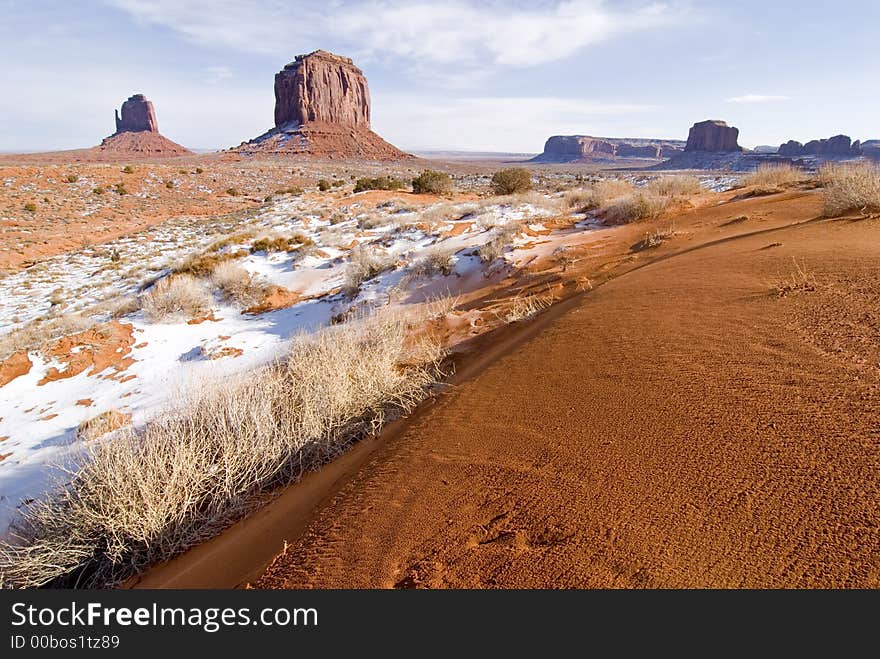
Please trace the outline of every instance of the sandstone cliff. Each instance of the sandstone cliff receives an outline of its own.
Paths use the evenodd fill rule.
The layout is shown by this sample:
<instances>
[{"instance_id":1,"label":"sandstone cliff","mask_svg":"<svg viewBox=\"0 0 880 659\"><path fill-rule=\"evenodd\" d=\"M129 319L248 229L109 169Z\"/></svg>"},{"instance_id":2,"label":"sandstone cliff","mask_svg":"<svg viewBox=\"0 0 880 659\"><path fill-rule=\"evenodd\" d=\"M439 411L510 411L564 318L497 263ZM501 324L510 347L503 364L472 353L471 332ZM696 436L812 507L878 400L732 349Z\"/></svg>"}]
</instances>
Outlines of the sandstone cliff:
<instances>
[{"instance_id":1,"label":"sandstone cliff","mask_svg":"<svg viewBox=\"0 0 880 659\"><path fill-rule=\"evenodd\" d=\"M743 150L738 144L739 129L735 127L728 126L726 122L718 120L707 120L693 125L690 130L684 152L737 152Z\"/></svg>"},{"instance_id":2,"label":"sandstone cliff","mask_svg":"<svg viewBox=\"0 0 880 659\"><path fill-rule=\"evenodd\" d=\"M535 162L558 163L585 161L611 161L620 158L630 158L648 160L655 160L665 157L670 153L680 152L684 142L676 140L659 140L636 138L604 138L578 135L552 136L546 141L543 153L531 160Z\"/></svg>"},{"instance_id":3,"label":"sandstone cliff","mask_svg":"<svg viewBox=\"0 0 880 659\"><path fill-rule=\"evenodd\" d=\"M394 160L412 157L385 141L370 129L370 97L366 78L352 60L321 50L305 55L300 55L276 74L274 87L275 97L275 126L262 135L231 150L242 155L288 155L335 159Z\"/></svg>"},{"instance_id":4,"label":"sandstone cliff","mask_svg":"<svg viewBox=\"0 0 880 659\"><path fill-rule=\"evenodd\" d=\"M790 140L779 147L778 154L789 157L808 156L828 157L832 158L839 157L857 157L862 155L862 147L859 141L852 142L850 137L845 135L837 135L826 139L812 140L804 144L794 140Z\"/></svg>"},{"instance_id":5,"label":"sandstone cliff","mask_svg":"<svg viewBox=\"0 0 880 659\"><path fill-rule=\"evenodd\" d=\"M115 112L116 134L127 132L147 132L158 133L158 125L153 104L142 94L136 94L131 96L122 104L121 117L119 111Z\"/></svg>"}]
</instances>

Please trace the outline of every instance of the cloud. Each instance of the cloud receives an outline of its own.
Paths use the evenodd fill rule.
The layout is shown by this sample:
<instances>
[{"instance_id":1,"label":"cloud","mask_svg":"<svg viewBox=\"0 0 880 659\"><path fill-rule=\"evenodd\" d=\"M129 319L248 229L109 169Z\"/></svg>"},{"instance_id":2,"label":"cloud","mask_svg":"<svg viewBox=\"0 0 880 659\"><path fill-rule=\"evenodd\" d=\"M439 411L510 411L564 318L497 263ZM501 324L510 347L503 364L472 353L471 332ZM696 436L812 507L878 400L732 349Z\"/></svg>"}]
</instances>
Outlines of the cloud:
<instances>
[{"instance_id":1,"label":"cloud","mask_svg":"<svg viewBox=\"0 0 880 659\"><path fill-rule=\"evenodd\" d=\"M747 94L746 95L731 97L726 99L726 103L752 104L787 101L790 100L790 96L778 95L769 95Z\"/></svg>"},{"instance_id":2,"label":"cloud","mask_svg":"<svg viewBox=\"0 0 880 659\"><path fill-rule=\"evenodd\" d=\"M266 0L259 2L240 0L104 0L141 23L165 28L199 44L232 48L245 52L290 56L292 43L300 53L313 48L339 49L354 56L401 58L409 68L440 71L441 67L526 67L565 59L582 50L621 35L683 23L688 16L675 5L655 2L642 4L628 10L611 8L601 0L558 0L534 7L495 1L455 0L439 3L380 0L346 3L335 0L319 3Z\"/></svg>"}]
</instances>

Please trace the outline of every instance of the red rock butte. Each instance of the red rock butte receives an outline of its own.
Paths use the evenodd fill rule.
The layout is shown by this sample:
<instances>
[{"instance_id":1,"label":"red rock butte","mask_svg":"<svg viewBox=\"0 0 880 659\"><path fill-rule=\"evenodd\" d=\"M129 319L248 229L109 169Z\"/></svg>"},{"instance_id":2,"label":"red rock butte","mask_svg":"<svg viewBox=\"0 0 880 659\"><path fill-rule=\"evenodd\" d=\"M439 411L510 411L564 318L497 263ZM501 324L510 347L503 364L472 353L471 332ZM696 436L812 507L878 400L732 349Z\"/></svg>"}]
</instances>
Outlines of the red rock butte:
<instances>
[{"instance_id":1,"label":"red rock butte","mask_svg":"<svg viewBox=\"0 0 880 659\"><path fill-rule=\"evenodd\" d=\"M232 150L247 155L299 155L333 159L396 160L411 157L387 142L370 129L370 99L367 81L363 73L349 58L319 50L306 55L300 55L275 75L275 126L264 134Z\"/></svg>"},{"instance_id":2,"label":"red rock butte","mask_svg":"<svg viewBox=\"0 0 880 659\"><path fill-rule=\"evenodd\" d=\"M100 146L93 148L102 156L113 158L161 158L188 155L192 152L160 134L154 106L143 94L133 94L122 105L121 112L115 111L116 132L103 140Z\"/></svg>"},{"instance_id":3,"label":"red rock butte","mask_svg":"<svg viewBox=\"0 0 880 659\"><path fill-rule=\"evenodd\" d=\"M116 134L124 132L137 132L144 131L158 133L158 125L153 104L142 94L136 94L129 97L123 104L121 110L121 118L119 110L115 111Z\"/></svg>"},{"instance_id":4,"label":"red rock butte","mask_svg":"<svg viewBox=\"0 0 880 659\"><path fill-rule=\"evenodd\" d=\"M738 144L739 129L728 125L725 121L717 120L707 120L693 125L690 130L685 148L685 152L738 152L743 150Z\"/></svg>"}]
</instances>

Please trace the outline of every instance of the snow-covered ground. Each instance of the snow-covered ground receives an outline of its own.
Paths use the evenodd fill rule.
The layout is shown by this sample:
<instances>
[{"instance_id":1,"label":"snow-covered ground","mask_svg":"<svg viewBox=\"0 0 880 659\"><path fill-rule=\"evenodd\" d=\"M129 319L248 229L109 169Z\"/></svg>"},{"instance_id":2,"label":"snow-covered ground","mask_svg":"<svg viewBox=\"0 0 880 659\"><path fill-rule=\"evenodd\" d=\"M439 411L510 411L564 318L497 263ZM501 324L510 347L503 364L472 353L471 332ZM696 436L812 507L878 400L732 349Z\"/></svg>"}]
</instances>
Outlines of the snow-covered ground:
<instances>
[{"instance_id":1,"label":"snow-covered ground","mask_svg":"<svg viewBox=\"0 0 880 659\"><path fill-rule=\"evenodd\" d=\"M412 295L418 289L455 292L478 287L484 267L475 249L497 235L498 227L524 219L532 232L545 230L540 220L558 212L528 203L442 203L416 210L395 201L369 208L354 195L348 206L316 210L314 202L298 197L282 197L251 216L197 221L175 220L136 235L48 260L23 272L0 279L0 336L48 313L66 313L86 309L116 295L135 294L187 255L199 254L219 239L247 231L254 237L217 251L246 249L262 234L289 236L303 233L313 244L307 253L250 251L235 261L262 282L286 288L303 300L294 305L262 313L246 313L224 301L216 291L211 319L191 325L186 318L150 323L140 310L117 319L132 326L133 341L129 352L120 347L120 356L133 360L121 373L109 368L95 374L88 369L70 378L44 379L52 367L62 372L69 366L36 350L28 352L32 369L0 388L0 521L0 533L4 532L20 503L43 493L56 475L51 466L74 461L85 445L75 437L78 424L113 409L130 416L136 427L179 399L180 392L206 381L255 368L282 355L290 337L328 325L333 317L353 308L421 302L425 296ZM363 283L355 297L340 292L356 245L383 255L392 267ZM450 275L415 273L413 268L430 248L452 254ZM513 240L510 250L531 245L525 236ZM517 257L512 250L502 257L513 263ZM68 302L60 311L58 298Z\"/></svg>"}]
</instances>

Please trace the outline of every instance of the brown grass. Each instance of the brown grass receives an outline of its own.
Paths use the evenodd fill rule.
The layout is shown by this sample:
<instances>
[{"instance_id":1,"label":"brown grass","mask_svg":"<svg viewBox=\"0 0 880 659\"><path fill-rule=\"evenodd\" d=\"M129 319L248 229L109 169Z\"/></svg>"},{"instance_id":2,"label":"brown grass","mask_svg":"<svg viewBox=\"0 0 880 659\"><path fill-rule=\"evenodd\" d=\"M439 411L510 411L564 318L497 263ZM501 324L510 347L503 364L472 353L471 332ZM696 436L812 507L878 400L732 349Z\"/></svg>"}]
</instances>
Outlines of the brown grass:
<instances>
[{"instance_id":1,"label":"brown grass","mask_svg":"<svg viewBox=\"0 0 880 659\"><path fill-rule=\"evenodd\" d=\"M394 267L394 261L388 255L373 248L368 248L358 245L350 251L350 260L345 272L344 291L352 296L356 295L363 283L381 273Z\"/></svg>"},{"instance_id":2,"label":"brown grass","mask_svg":"<svg viewBox=\"0 0 880 659\"><path fill-rule=\"evenodd\" d=\"M824 211L826 216L832 217L855 211L863 213L873 213L880 212L880 166L870 163L846 163L842 164L826 164L820 172L820 180L824 186Z\"/></svg>"},{"instance_id":3,"label":"brown grass","mask_svg":"<svg viewBox=\"0 0 880 659\"><path fill-rule=\"evenodd\" d=\"M801 182L810 177L807 173L787 163L769 164L759 166L756 171L745 175L741 180L743 185L749 187L756 187L758 192L774 192L781 188Z\"/></svg>"},{"instance_id":4,"label":"brown grass","mask_svg":"<svg viewBox=\"0 0 880 659\"><path fill-rule=\"evenodd\" d=\"M218 533L258 505L276 487L299 479L303 473L336 456L359 437L377 432L391 412L412 410L438 375L439 346L427 337L414 344L408 338L412 327L405 319L387 316L334 328L294 342L285 361L250 374L196 388L181 406L148 423L141 431L123 430L119 437L92 444L83 465L71 473L69 483L58 485L49 495L27 506L11 530L13 540L0 544L0 580L5 587L68 586L109 587Z\"/></svg>"},{"instance_id":5,"label":"brown grass","mask_svg":"<svg viewBox=\"0 0 880 659\"><path fill-rule=\"evenodd\" d=\"M610 201L632 193L634 189L633 185L626 181L615 179L607 179L595 183L588 187L568 191L564 197L564 202L570 209L584 212L597 209L606 206Z\"/></svg>"},{"instance_id":6,"label":"brown grass","mask_svg":"<svg viewBox=\"0 0 880 659\"><path fill-rule=\"evenodd\" d=\"M654 194L665 197L687 196L697 194L704 190L698 178L694 176L686 175L670 175L652 179L648 184L647 189Z\"/></svg>"},{"instance_id":7,"label":"brown grass","mask_svg":"<svg viewBox=\"0 0 880 659\"><path fill-rule=\"evenodd\" d=\"M657 218L664 211L668 203L668 199L648 191L637 191L613 201L605 208L603 218L607 224L625 224L640 220Z\"/></svg>"},{"instance_id":8,"label":"brown grass","mask_svg":"<svg viewBox=\"0 0 880 659\"><path fill-rule=\"evenodd\" d=\"M206 313L210 310L212 301L207 289L202 282L187 274L169 276L160 280L141 296L141 307L146 318L152 322L160 322L170 320L186 320Z\"/></svg>"},{"instance_id":9,"label":"brown grass","mask_svg":"<svg viewBox=\"0 0 880 659\"><path fill-rule=\"evenodd\" d=\"M126 426L130 422L131 416L113 409L104 412L79 424L76 433L77 440L89 441L100 438L108 433Z\"/></svg>"},{"instance_id":10,"label":"brown grass","mask_svg":"<svg viewBox=\"0 0 880 659\"><path fill-rule=\"evenodd\" d=\"M263 300L268 290L267 283L252 275L240 265L227 261L217 265L211 274L211 281L226 299L245 309L255 306Z\"/></svg>"}]
</instances>

